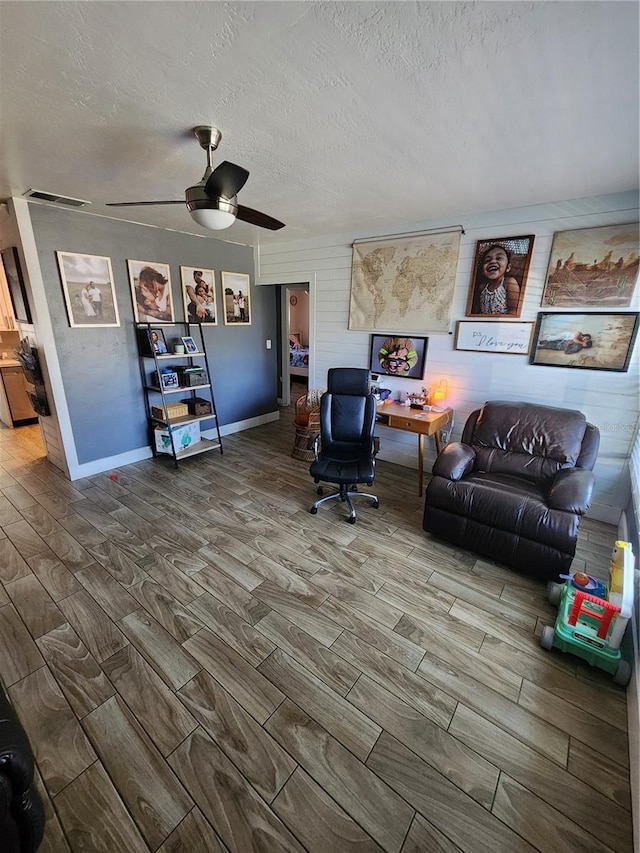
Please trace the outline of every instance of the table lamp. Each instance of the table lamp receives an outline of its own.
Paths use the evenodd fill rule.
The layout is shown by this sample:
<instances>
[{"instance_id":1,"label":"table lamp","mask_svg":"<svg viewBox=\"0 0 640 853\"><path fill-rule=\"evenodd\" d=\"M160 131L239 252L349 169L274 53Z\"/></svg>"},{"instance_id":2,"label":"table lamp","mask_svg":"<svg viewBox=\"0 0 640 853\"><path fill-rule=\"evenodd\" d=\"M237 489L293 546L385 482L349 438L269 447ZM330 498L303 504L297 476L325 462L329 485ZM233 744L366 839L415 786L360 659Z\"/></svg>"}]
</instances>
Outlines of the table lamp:
<instances>
[{"instance_id":1,"label":"table lamp","mask_svg":"<svg viewBox=\"0 0 640 853\"><path fill-rule=\"evenodd\" d=\"M434 390L432 397L433 411L444 411L446 408L446 401L448 389L448 384L446 379L441 379L439 383Z\"/></svg>"}]
</instances>

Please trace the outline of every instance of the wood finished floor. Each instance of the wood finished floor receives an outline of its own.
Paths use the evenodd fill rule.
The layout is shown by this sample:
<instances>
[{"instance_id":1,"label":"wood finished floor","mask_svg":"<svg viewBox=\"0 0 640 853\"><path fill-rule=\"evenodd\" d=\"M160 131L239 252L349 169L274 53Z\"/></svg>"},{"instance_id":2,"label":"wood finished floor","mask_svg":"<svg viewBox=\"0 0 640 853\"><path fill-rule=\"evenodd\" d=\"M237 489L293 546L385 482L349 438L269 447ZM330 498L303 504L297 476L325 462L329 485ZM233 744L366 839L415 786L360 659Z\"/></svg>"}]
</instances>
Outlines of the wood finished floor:
<instances>
[{"instance_id":1,"label":"wood finished floor","mask_svg":"<svg viewBox=\"0 0 640 853\"><path fill-rule=\"evenodd\" d=\"M323 507L315 517L307 512L315 494L306 463L292 459L291 412L283 409L281 421L224 439L224 457L215 451L186 461L177 472L163 459L119 468L117 482L104 474L71 484L43 459L38 427L0 431L0 675L33 744L48 819L42 851L205 853L257 851L491 853L626 853L632 849L625 695L608 678L567 656L541 650L536 635L555 617L540 584L436 540L423 533L415 472L380 461L375 486L381 508L362 507L356 526L345 524L343 506ZM606 570L615 529L587 520L581 532L577 564Z\"/></svg>"}]
</instances>

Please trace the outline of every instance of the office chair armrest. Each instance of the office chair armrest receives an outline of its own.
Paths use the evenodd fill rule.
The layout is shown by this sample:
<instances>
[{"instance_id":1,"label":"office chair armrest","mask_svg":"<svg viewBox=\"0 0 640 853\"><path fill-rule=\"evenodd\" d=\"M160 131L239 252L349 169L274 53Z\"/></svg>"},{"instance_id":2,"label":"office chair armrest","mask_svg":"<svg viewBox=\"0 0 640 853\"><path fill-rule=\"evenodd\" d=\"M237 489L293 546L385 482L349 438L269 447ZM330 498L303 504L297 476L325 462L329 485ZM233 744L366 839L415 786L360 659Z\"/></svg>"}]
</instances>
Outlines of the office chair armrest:
<instances>
[{"instance_id":1,"label":"office chair armrest","mask_svg":"<svg viewBox=\"0 0 640 853\"><path fill-rule=\"evenodd\" d=\"M433 475L445 478L452 481L456 481L461 479L470 473L474 467L476 456L476 452L471 446L458 442L454 442L447 445L438 456L433 467Z\"/></svg>"},{"instance_id":2,"label":"office chair armrest","mask_svg":"<svg viewBox=\"0 0 640 853\"><path fill-rule=\"evenodd\" d=\"M317 433L310 434L307 441L307 450L313 450L314 454L316 461L318 458L320 439L320 432L315 432Z\"/></svg>"},{"instance_id":3,"label":"office chair armrest","mask_svg":"<svg viewBox=\"0 0 640 853\"><path fill-rule=\"evenodd\" d=\"M595 478L594 474L590 470L583 468L560 469L554 478L548 493L547 500L549 507L581 515L585 514L589 507L591 500Z\"/></svg>"}]
</instances>

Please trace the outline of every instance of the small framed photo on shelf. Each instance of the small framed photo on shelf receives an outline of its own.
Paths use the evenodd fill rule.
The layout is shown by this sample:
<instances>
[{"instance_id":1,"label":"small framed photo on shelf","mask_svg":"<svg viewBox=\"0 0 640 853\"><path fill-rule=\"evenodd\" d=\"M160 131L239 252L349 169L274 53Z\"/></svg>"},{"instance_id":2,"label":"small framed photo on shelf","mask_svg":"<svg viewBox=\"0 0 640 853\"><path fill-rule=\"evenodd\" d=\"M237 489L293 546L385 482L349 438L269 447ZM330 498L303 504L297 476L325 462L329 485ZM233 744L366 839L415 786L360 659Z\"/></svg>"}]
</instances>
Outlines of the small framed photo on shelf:
<instances>
[{"instance_id":1,"label":"small framed photo on shelf","mask_svg":"<svg viewBox=\"0 0 640 853\"><path fill-rule=\"evenodd\" d=\"M181 338L184 344L186 353L194 353L198 352L198 347L195 341L192 337L187 336Z\"/></svg>"},{"instance_id":2,"label":"small framed photo on shelf","mask_svg":"<svg viewBox=\"0 0 640 853\"><path fill-rule=\"evenodd\" d=\"M158 376L160 387L164 390L175 389L179 387L179 381L177 372L173 371L166 372L159 372Z\"/></svg>"}]
</instances>

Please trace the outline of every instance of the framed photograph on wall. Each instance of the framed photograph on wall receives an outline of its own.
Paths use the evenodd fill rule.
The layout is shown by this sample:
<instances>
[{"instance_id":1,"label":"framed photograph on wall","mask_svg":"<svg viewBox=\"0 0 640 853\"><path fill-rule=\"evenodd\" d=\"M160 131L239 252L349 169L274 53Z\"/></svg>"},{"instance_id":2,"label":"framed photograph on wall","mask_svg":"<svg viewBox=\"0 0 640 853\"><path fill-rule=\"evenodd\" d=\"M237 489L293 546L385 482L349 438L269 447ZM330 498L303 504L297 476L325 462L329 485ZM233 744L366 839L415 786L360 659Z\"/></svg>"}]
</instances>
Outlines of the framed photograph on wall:
<instances>
[{"instance_id":1,"label":"framed photograph on wall","mask_svg":"<svg viewBox=\"0 0 640 853\"><path fill-rule=\"evenodd\" d=\"M101 256L58 251L56 253L70 327L118 327L120 323L110 258Z\"/></svg>"},{"instance_id":2,"label":"framed photograph on wall","mask_svg":"<svg viewBox=\"0 0 640 853\"><path fill-rule=\"evenodd\" d=\"M21 269L18 250L15 246L3 249L0 253L15 318L19 322L32 324L32 318L29 304Z\"/></svg>"},{"instance_id":3,"label":"framed photograph on wall","mask_svg":"<svg viewBox=\"0 0 640 853\"><path fill-rule=\"evenodd\" d=\"M485 352L501 354L529 355L532 341L534 326L534 322L466 321L458 321L456 326L455 349L463 351Z\"/></svg>"},{"instance_id":4,"label":"framed photograph on wall","mask_svg":"<svg viewBox=\"0 0 640 853\"><path fill-rule=\"evenodd\" d=\"M534 234L525 236L485 239L477 241L472 272L471 286L467 305L466 316L504 316L519 317L521 313L534 241Z\"/></svg>"},{"instance_id":5,"label":"framed photograph on wall","mask_svg":"<svg viewBox=\"0 0 640 853\"><path fill-rule=\"evenodd\" d=\"M160 263L134 260L127 260L135 320L139 322L162 323L174 323L174 317L169 265Z\"/></svg>"},{"instance_id":6,"label":"framed photograph on wall","mask_svg":"<svg viewBox=\"0 0 640 853\"><path fill-rule=\"evenodd\" d=\"M217 326L218 318L215 291L214 270L180 266L182 291L185 311L185 321L195 323L204 323Z\"/></svg>"},{"instance_id":7,"label":"framed photograph on wall","mask_svg":"<svg viewBox=\"0 0 640 853\"><path fill-rule=\"evenodd\" d=\"M373 373L422 380L424 371L428 342L428 338L411 336L371 335L370 363L369 368Z\"/></svg>"},{"instance_id":8,"label":"framed photograph on wall","mask_svg":"<svg viewBox=\"0 0 640 853\"><path fill-rule=\"evenodd\" d=\"M250 299L249 297L250 279L249 275L229 272L221 272L224 309L224 321L226 325L251 325Z\"/></svg>"},{"instance_id":9,"label":"framed photograph on wall","mask_svg":"<svg viewBox=\"0 0 640 853\"><path fill-rule=\"evenodd\" d=\"M540 312L535 331L533 348L530 360L530 364L623 372L627 371L638 330L638 312L607 313L603 312L582 313L576 312L558 312L550 313Z\"/></svg>"},{"instance_id":10,"label":"framed photograph on wall","mask_svg":"<svg viewBox=\"0 0 640 853\"><path fill-rule=\"evenodd\" d=\"M630 306L638 277L640 259L639 222L627 224L557 232L554 236L541 306L575 308L579 307L622 308Z\"/></svg>"}]
</instances>

